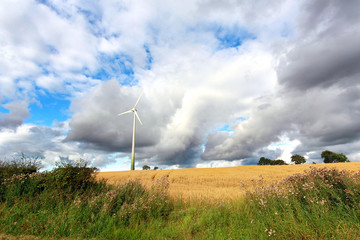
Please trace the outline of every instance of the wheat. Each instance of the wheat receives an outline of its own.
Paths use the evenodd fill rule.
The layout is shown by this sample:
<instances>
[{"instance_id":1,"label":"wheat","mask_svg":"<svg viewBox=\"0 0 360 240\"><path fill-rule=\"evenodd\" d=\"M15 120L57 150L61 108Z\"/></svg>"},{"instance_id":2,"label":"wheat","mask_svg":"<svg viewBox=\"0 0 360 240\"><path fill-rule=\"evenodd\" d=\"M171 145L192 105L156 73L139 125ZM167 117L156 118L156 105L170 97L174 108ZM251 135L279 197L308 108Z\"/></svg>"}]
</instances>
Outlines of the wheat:
<instances>
[{"instance_id":1,"label":"wheat","mask_svg":"<svg viewBox=\"0 0 360 240\"><path fill-rule=\"evenodd\" d=\"M360 163L356 162L350 163L321 164L268 166L246 166L222 168L181 169L171 170L148 170L109 172L102 172L98 173L97 177L107 179L110 184L119 184L127 182L132 179L138 179L145 186L149 188L162 178L167 176L170 182L169 191L170 197L174 199L179 198L186 201L199 201L216 202L236 200L243 196L246 192L256 187L269 185L295 174L304 172L304 170L308 170L312 167L321 167L336 168L340 170L345 169L351 171L360 171Z\"/></svg>"}]
</instances>

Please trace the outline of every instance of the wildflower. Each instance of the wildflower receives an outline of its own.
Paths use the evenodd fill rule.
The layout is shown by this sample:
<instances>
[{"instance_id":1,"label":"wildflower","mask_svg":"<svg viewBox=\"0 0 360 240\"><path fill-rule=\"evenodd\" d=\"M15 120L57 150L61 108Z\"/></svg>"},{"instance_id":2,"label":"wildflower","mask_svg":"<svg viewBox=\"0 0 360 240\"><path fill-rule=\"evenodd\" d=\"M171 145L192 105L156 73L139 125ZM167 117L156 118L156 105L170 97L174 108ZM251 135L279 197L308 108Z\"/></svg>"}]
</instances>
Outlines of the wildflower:
<instances>
[{"instance_id":1,"label":"wildflower","mask_svg":"<svg viewBox=\"0 0 360 240\"><path fill-rule=\"evenodd\" d=\"M270 237L275 234L275 230L271 229L267 229L266 227L265 231L268 235Z\"/></svg>"}]
</instances>

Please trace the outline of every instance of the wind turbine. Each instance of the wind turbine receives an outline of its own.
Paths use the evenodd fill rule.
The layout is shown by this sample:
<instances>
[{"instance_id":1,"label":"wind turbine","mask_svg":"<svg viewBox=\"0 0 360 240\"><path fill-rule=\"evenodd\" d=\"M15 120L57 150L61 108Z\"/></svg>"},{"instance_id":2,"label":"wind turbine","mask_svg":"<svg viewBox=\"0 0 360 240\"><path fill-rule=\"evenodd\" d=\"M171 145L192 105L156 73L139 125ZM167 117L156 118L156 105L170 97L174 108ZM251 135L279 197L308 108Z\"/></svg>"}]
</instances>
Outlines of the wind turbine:
<instances>
[{"instance_id":1,"label":"wind turbine","mask_svg":"<svg viewBox=\"0 0 360 240\"><path fill-rule=\"evenodd\" d=\"M133 129L132 146L131 164L131 170L134 170L135 168L135 137L136 121L136 117L142 126L142 123L137 113L137 111L136 107L139 101L142 96L143 92L142 92L139 97L135 104L135 105L131 110L118 114L118 116L123 115L129 113L134 113L133 125Z\"/></svg>"}]
</instances>

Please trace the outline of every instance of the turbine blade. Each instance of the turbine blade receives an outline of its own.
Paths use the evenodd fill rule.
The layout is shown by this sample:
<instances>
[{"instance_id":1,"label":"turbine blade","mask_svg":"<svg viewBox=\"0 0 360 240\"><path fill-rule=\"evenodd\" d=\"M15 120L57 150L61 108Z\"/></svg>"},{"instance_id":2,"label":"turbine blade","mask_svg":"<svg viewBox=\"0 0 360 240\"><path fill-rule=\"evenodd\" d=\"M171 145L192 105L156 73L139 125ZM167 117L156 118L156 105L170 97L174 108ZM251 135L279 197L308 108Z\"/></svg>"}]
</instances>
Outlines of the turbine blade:
<instances>
[{"instance_id":1,"label":"turbine blade","mask_svg":"<svg viewBox=\"0 0 360 240\"><path fill-rule=\"evenodd\" d=\"M119 114L118 115L118 116L122 115L133 112L130 110Z\"/></svg>"},{"instance_id":2,"label":"turbine blade","mask_svg":"<svg viewBox=\"0 0 360 240\"><path fill-rule=\"evenodd\" d=\"M140 119L137 113L137 111L134 112L134 113L141 125L143 125L143 124Z\"/></svg>"},{"instance_id":3,"label":"turbine blade","mask_svg":"<svg viewBox=\"0 0 360 240\"><path fill-rule=\"evenodd\" d=\"M143 92L144 91L142 91L136 103L135 104L134 108L136 108L137 105L140 100L141 96L142 98Z\"/></svg>"}]
</instances>

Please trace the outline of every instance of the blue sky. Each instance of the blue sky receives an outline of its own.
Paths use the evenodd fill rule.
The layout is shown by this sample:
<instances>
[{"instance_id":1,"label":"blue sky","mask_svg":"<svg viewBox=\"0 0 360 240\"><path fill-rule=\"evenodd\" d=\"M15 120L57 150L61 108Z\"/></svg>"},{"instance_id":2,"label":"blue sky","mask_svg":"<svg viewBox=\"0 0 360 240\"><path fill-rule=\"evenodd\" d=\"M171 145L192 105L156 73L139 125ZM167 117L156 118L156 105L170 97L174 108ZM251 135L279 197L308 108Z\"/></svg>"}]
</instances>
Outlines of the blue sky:
<instances>
[{"instance_id":1,"label":"blue sky","mask_svg":"<svg viewBox=\"0 0 360 240\"><path fill-rule=\"evenodd\" d=\"M58 94L49 94L44 95L40 95L36 98L36 102L30 104L29 106L30 116L23 122L31 124L43 125L51 127L54 121L62 122L67 120L71 115L70 111L68 110L71 102L66 95Z\"/></svg>"},{"instance_id":2,"label":"blue sky","mask_svg":"<svg viewBox=\"0 0 360 240\"><path fill-rule=\"evenodd\" d=\"M305 0L297 1L286 0L270 4L265 1L220 2L204 1L166 2L140 1L21 1L3 0L0 5L0 159L10 159L22 153L40 158L45 168L50 168L61 159L75 160L81 158L86 159L102 170L128 170L131 147L132 118L119 118L116 114L129 110L143 91L143 96L137 108L144 125L137 126L136 145L136 168L140 169L145 164L162 168L205 167L220 167L256 164L261 156L290 162L290 154L301 154L311 162L321 162L320 151L327 150L346 154L351 161L359 161L360 150L359 99L359 56L358 43L360 39L358 11L360 7L355 1L350 3Z\"/></svg>"}]
</instances>

